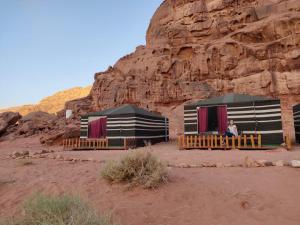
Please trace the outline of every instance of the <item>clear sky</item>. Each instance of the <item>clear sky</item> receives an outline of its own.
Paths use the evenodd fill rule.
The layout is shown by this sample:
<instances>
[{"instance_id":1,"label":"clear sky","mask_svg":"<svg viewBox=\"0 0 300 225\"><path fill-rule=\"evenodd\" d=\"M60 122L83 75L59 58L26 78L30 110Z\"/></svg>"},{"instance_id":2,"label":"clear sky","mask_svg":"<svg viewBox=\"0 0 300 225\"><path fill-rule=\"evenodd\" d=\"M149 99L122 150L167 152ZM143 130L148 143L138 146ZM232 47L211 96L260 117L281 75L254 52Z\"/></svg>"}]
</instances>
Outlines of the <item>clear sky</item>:
<instances>
[{"instance_id":1,"label":"clear sky","mask_svg":"<svg viewBox=\"0 0 300 225\"><path fill-rule=\"evenodd\" d=\"M151 17L163 0L0 0L0 108L30 103L36 103L42 98L61 90L77 86L86 86L93 83L94 73L105 70L109 65L113 65L119 58L133 51L137 45L145 44L145 36Z\"/></svg>"}]
</instances>

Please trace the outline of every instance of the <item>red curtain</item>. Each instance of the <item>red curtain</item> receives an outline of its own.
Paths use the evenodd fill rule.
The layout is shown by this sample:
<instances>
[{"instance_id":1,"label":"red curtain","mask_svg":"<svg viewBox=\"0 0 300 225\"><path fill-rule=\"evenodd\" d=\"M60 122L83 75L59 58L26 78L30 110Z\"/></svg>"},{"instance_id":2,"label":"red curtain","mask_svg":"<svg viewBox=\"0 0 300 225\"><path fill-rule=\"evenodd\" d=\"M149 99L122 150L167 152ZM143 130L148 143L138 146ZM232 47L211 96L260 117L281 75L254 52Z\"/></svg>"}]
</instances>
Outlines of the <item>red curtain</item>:
<instances>
[{"instance_id":1,"label":"red curtain","mask_svg":"<svg viewBox=\"0 0 300 225\"><path fill-rule=\"evenodd\" d=\"M206 107L201 107L197 109L198 117L198 132L201 133L207 132L208 126L208 108Z\"/></svg>"},{"instance_id":2,"label":"red curtain","mask_svg":"<svg viewBox=\"0 0 300 225\"><path fill-rule=\"evenodd\" d=\"M107 118L100 118L100 119L90 122L88 128L88 137L92 139L97 139L106 137L107 133Z\"/></svg>"},{"instance_id":3,"label":"red curtain","mask_svg":"<svg viewBox=\"0 0 300 225\"><path fill-rule=\"evenodd\" d=\"M219 131L222 135L223 134L227 131L228 124L227 107L225 106L218 106L218 121Z\"/></svg>"}]
</instances>

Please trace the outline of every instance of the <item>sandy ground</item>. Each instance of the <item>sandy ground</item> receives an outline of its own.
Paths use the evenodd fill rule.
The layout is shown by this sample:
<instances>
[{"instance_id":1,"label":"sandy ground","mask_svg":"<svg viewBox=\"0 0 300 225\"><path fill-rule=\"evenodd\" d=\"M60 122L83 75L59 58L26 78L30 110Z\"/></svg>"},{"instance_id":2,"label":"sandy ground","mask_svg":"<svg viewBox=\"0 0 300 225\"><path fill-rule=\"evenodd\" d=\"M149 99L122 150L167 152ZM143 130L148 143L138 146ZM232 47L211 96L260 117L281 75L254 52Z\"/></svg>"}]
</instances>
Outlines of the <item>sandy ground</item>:
<instances>
[{"instance_id":1,"label":"sandy ground","mask_svg":"<svg viewBox=\"0 0 300 225\"><path fill-rule=\"evenodd\" d=\"M287 167L245 168L191 168L187 169L175 168L170 168L171 181L157 190L144 190L139 188L132 190L127 190L121 185L111 185L100 178L99 173L103 164L90 162L81 162L75 163L44 159L32 160L34 165L24 166L17 160L6 159L7 155L15 150L40 150L46 148L38 145L38 137L29 139L19 139L12 143L4 142L0 143L0 181L8 181L4 184L0 184L0 216L6 216L20 213L20 207L25 198L36 192L51 194L69 193L78 195L87 200L100 212L112 212L115 221L122 225L234 225L282 225L299 225L300 217L300 184L299 180L300 170ZM263 152L259 151L249 152L231 151L227 152L217 151L178 151L174 143L153 145L150 150L163 160L174 163L223 162L243 162L246 155L256 159L280 160L300 159L299 147L294 152L287 152L279 149L273 152ZM93 158L103 160L116 159L128 152L121 151L102 152L64 152L58 153L81 158ZM59 152L60 148L54 148Z\"/></svg>"}]
</instances>

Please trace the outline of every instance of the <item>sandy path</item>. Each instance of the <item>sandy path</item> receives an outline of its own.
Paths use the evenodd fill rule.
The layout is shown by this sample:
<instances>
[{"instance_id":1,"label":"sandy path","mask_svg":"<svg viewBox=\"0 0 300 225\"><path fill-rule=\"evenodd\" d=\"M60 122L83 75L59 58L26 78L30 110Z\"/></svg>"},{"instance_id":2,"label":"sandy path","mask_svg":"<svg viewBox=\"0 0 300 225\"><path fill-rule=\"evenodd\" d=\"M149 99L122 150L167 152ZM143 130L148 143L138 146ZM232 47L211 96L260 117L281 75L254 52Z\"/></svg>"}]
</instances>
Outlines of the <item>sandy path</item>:
<instances>
[{"instance_id":1,"label":"sandy path","mask_svg":"<svg viewBox=\"0 0 300 225\"><path fill-rule=\"evenodd\" d=\"M0 185L0 216L9 215L20 212L20 205L24 199L33 193L40 192L48 194L55 194L70 193L78 195L87 200L100 212L112 212L116 221L121 225L236 225L282 225L298 225L300 220L300 184L299 180L300 170L286 167L250 168L204 168L184 169L176 168L170 169L171 182L157 190L151 191L137 189L128 191L121 185L110 185L98 176L103 164L88 162L81 162L74 164L67 162L43 159L33 160L34 164L29 166L22 166L19 160L9 160L5 159L8 154L15 150L29 150L34 151L44 149L38 143L38 137L28 139L18 139L13 142L0 142L0 181L10 181L10 183ZM165 143L146 148L163 160L173 163L225 162L243 162L247 155L255 159L280 160L300 159L299 147L293 152L278 150L272 152L214 151L178 151L175 143L163 144ZM129 152L125 151L97 151L95 152L63 152L55 153L80 158L92 158L100 160L116 159ZM59 151L61 147L53 149Z\"/></svg>"},{"instance_id":2,"label":"sandy path","mask_svg":"<svg viewBox=\"0 0 300 225\"><path fill-rule=\"evenodd\" d=\"M295 160L300 160L300 147L296 147L293 151L289 152L284 149L271 150L267 151L209 151L201 150L183 151L179 151L175 141L168 143L162 143L149 147L140 148L139 150L148 150L152 152L156 155L162 160L171 164L179 164L184 163L197 165L201 163L209 162L218 163L224 163L222 164L230 163L243 164L247 156L252 158L256 160L266 160L275 161L282 160L286 161ZM80 151L78 152L71 151L67 152L58 153L70 158L93 159L107 161L105 160L117 159L124 155L128 153L128 151Z\"/></svg>"}]
</instances>

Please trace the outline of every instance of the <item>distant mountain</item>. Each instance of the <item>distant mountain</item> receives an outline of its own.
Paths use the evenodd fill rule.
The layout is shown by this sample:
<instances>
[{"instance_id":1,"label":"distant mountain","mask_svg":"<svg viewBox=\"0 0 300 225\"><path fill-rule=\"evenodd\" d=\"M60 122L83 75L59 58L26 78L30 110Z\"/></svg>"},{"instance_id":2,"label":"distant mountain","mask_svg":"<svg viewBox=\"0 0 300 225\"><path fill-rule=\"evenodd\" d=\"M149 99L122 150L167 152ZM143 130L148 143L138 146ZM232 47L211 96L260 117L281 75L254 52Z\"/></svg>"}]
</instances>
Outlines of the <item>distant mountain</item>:
<instances>
[{"instance_id":1,"label":"distant mountain","mask_svg":"<svg viewBox=\"0 0 300 225\"><path fill-rule=\"evenodd\" d=\"M63 109L65 104L65 102L84 97L86 97L89 93L91 89L91 85L87 87L77 87L58 92L51 96L47 97L43 99L37 104L18 106L4 109L0 109L0 113L2 112L9 111L18 112L22 115L25 115L32 112L38 111L42 111L50 113L55 113Z\"/></svg>"}]
</instances>

